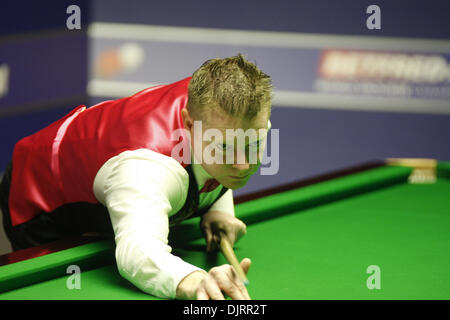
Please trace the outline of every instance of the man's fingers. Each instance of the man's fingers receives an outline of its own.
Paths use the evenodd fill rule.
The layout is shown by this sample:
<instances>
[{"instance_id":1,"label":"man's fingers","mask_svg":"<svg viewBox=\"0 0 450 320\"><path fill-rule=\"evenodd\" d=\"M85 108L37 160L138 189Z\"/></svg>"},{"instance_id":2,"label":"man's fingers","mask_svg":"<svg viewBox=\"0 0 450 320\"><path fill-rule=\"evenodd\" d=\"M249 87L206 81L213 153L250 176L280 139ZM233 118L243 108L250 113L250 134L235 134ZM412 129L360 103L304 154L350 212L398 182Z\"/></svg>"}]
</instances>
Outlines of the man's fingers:
<instances>
[{"instance_id":1,"label":"man's fingers","mask_svg":"<svg viewBox=\"0 0 450 320\"><path fill-rule=\"evenodd\" d=\"M209 297L204 287L200 287L197 292L197 300L209 300Z\"/></svg>"},{"instance_id":2,"label":"man's fingers","mask_svg":"<svg viewBox=\"0 0 450 320\"><path fill-rule=\"evenodd\" d=\"M247 231L246 230L246 224L241 221L240 220L240 225L239 225L236 238L236 242L245 235Z\"/></svg>"},{"instance_id":3,"label":"man's fingers","mask_svg":"<svg viewBox=\"0 0 450 320\"><path fill-rule=\"evenodd\" d=\"M225 294L234 300L246 300L250 298L245 287L242 283L238 278L234 270L231 265L222 265L222 266L214 268L209 272L212 278L216 283L219 289Z\"/></svg>"},{"instance_id":4,"label":"man's fingers","mask_svg":"<svg viewBox=\"0 0 450 320\"><path fill-rule=\"evenodd\" d=\"M229 281L231 281L237 289L239 291L239 295L240 296L236 295L236 301L237 299L242 300L249 300L251 299L246 288L244 284L238 276L235 270L231 267L232 270L231 271L229 275Z\"/></svg>"},{"instance_id":5,"label":"man's fingers","mask_svg":"<svg viewBox=\"0 0 450 320\"><path fill-rule=\"evenodd\" d=\"M232 247L233 247L236 241L236 231L234 228L228 227L220 230L216 232L218 239L218 243L220 246L220 240L223 235L225 235Z\"/></svg>"},{"instance_id":6,"label":"man's fingers","mask_svg":"<svg viewBox=\"0 0 450 320\"><path fill-rule=\"evenodd\" d=\"M203 300L207 299L216 300L225 300L225 296L227 296L234 300L249 300L251 299L245 286L231 265L226 264L219 267L212 268L209 272L207 277L203 280L201 285L197 290L197 300ZM247 273L251 262L250 259L246 258L242 260L241 265Z\"/></svg>"},{"instance_id":7,"label":"man's fingers","mask_svg":"<svg viewBox=\"0 0 450 320\"><path fill-rule=\"evenodd\" d=\"M218 250L220 247L221 235L219 234L214 234L213 237L213 246L214 250Z\"/></svg>"},{"instance_id":8,"label":"man's fingers","mask_svg":"<svg viewBox=\"0 0 450 320\"><path fill-rule=\"evenodd\" d=\"M230 278L226 288L223 288L223 290L231 299L236 300L247 300L243 293L237 285L236 285Z\"/></svg>"},{"instance_id":9,"label":"man's fingers","mask_svg":"<svg viewBox=\"0 0 450 320\"><path fill-rule=\"evenodd\" d=\"M246 225L240 220L236 219L235 223L231 226L224 228L224 232L225 232L232 246L243 237L246 233Z\"/></svg>"},{"instance_id":10,"label":"man's fingers","mask_svg":"<svg viewBox=\"0 0 450 320\"><path fill-rule=\"evenodd\" d=\"M206 249L208 252L211 251L212 239L212 233L210 229L208 228L206 228L204 229L206 242L207 243L207 247Z\"/></svg>"},{"instance_id":11,"label":"man's fingers","mask_svg":"<svg viewBox=\"0 0 450 320\"><path fill-rule=\"evenodd\" d=\"M247 300L247 295L245 295L244 291L246 291L245 286L240 286L239 283L241 282L237 277L237 276L234 272L233 268L230 266L229 271L225 273L227 278L224 281L222 285L222 289L228 296L234 300Z\"/></svg>"},{"instance_id":12,"label":"man's fingers","mask_svg":"<svg viewBox=\"0 0 450 320\"><path fill-rule=\"evenodd\" d=\"M225 300L225 297L224 297L218 284L215 279L205 279L205 289L208 296L213 300Z\"/></svg>"},{"instance_id":13,"label":"man's fingers","mask_svg":"<svg viewBox=\"0 0 450 320\"><path fill-rule=\"evenodd\" d=\"M210 211L203 215L200 223L206 239L207 245L207 250L211 251L218 248L220 244L220 234L225 233L229 241L232 246L241 238L246 234L246 226L244 222L233 215L226 213L218 211ZM212 239L210 235L210 234L212 234Z\"/></svg>"},{"instance_id":14,"label":"man's fingers","mask_svg":"<svg viewBox=\"0 0 450 320\"><path fill-rule=\"evenodd\" d=\"M251 264L251 260L248 258L244 258L240 263L240 265L245 273L247 274Z\"/></svg>"},{"instance_id":15,"label":"man's fingers","mask_svg":"<svg viewBox=\"0 0 450 320\"><path fill-rule=\"evenodd\" d=\"M232 232L230 236L229 236L231 245L233 248L238 239L237 236L236 232Z\"/></svg>"},{"instance_id":16,"label":"man's fingers","mask_svg":"<svg viewBox=\"0 0 450 320\"><path fill-rule=\"evenodd\" d=\"M212 231L209 226L204 225L203 227L203 231L205 235L206 245L207 245L206 250L208 252L209 252L213 251L216 247L214 241L214 235Z\"/></svg>"}]
</instances>

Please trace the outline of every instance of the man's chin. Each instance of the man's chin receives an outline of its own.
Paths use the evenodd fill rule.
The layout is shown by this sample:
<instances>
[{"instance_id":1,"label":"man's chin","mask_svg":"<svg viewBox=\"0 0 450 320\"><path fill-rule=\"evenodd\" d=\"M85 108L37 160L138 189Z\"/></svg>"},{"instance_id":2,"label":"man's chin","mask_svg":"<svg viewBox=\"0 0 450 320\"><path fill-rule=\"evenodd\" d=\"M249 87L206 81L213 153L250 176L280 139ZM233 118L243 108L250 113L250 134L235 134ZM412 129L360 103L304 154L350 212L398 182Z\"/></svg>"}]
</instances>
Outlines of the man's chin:
<instances>
[{"instance_id":1,"label":"man's chin","mask_svg":"<svg viewBox=\"0 0 450 320\"><path fill-rule=\"evenodd\" d=\"M227 180L222 182L221 184L226 188L234 190L239 189L243 187L247 184L248 180L249 179L239 180L227 179Z\"/></svg>"}]
</instances>

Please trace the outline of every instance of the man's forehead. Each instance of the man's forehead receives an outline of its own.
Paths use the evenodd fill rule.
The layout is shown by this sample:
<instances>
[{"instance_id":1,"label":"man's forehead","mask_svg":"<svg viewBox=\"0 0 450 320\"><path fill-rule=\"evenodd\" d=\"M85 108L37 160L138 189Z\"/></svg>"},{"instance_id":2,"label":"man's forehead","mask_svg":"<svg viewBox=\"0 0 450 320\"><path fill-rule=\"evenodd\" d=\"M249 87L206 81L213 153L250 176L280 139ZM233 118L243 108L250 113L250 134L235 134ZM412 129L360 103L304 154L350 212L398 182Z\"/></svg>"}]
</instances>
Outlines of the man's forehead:
<instances>
[{"instance_id":1,"label":"man's forehead","mask_svg":"<svg viewBox=\"0 0 450 320\"><path fill-rule=\"evenodd\" d=\"M205 128L217 128L225 133L226 130L239 129L245 130L252 129L256 130L263 129L268 129L267 125L269 120L269 112L263 110L258 113L255 117L251 118L246 118L239 116L233 116L226 113L220 110L213 110L215 111L210 111L206 118L203 122Z\"/></svg>"},{"instance_id":2,"label":"man's forehead","mask_svg":"<svg viewBox=\"0 0 450 320\"><path fill-rule=\"evenodd\" d=\"M267 135L268 130L267 127L266 128L262 128L257 130L252 128L245 130L237 129L227 129L225 134L224 137L226 143L230 143L236 140L241 141L245 141L249 143L251 143L259 141L264 140Z\"/></svg>"}]
</instances>

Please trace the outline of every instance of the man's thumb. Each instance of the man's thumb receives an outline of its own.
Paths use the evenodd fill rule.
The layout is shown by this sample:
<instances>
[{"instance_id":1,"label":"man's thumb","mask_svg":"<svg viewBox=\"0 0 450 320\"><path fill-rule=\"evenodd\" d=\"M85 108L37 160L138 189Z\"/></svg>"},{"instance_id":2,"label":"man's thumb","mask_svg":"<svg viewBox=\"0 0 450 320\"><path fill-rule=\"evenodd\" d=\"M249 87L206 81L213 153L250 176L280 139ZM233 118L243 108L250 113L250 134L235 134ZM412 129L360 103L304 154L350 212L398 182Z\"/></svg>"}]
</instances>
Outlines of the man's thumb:
<instances>
[{"instance_id":1,"label":"man's thumb","mask_svg":"<svg viewBox=\"0 0 450 320\"><path fill-rule=\"evenodd\" d=\"M247 274L251 264L251 260L248 258L244 258L240 263L240 265L245 273L246 274Z\"/></svg>"}]
</instances>

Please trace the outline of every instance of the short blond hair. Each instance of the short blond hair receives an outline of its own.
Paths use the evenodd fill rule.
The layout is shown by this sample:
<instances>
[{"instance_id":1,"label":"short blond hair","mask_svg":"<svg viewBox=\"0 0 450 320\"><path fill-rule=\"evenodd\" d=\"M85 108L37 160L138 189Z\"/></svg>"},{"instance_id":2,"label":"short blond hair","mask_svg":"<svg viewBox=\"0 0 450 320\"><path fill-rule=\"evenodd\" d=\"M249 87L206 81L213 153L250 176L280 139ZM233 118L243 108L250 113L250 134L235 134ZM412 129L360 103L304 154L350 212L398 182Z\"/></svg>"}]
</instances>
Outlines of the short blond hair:
<instances>
[{"instance_id":1,"label":"short blond hair","mask_svg":"<svg viewBox=\"0 0 450 320\"><path fill-rule=\"evenodd\" d=\"M267 110L270 116L272 93L272 87L271 78L263 72L254 64L245 59L242 53L238 55L222 59L211 59L205 62L200 68L195 71L189 84L188 95L188 111L195 118L202 117L207 109L219 108L229 115L250 119L254 117L262 110Z\"/></svg>"}]
</instances>

